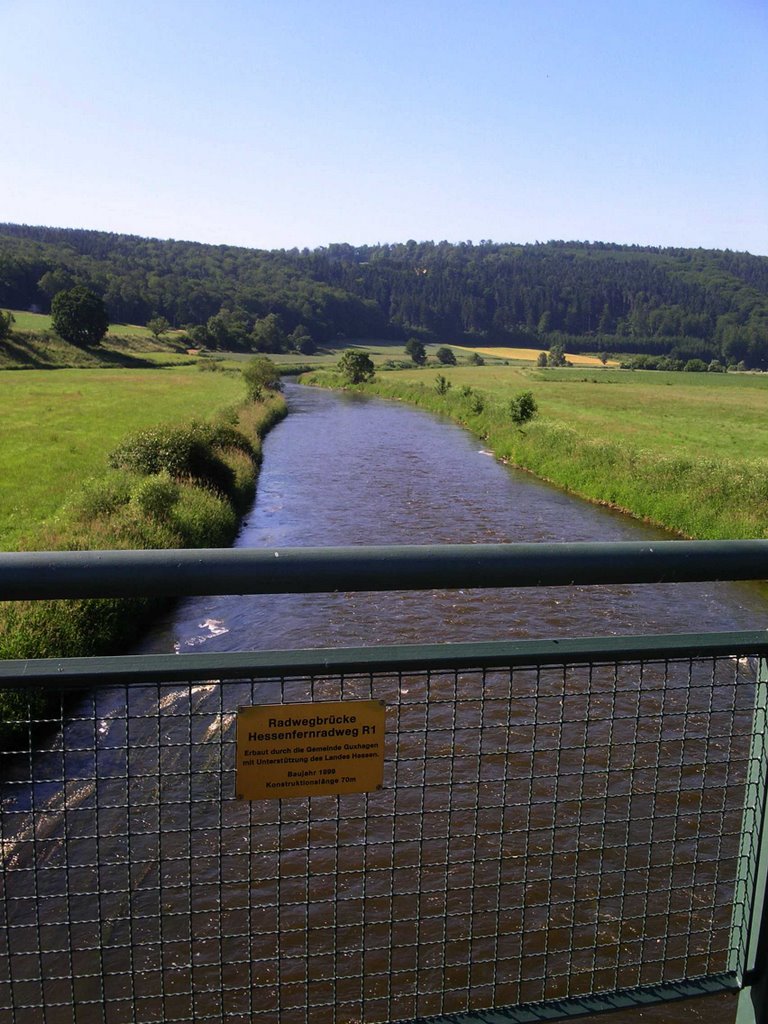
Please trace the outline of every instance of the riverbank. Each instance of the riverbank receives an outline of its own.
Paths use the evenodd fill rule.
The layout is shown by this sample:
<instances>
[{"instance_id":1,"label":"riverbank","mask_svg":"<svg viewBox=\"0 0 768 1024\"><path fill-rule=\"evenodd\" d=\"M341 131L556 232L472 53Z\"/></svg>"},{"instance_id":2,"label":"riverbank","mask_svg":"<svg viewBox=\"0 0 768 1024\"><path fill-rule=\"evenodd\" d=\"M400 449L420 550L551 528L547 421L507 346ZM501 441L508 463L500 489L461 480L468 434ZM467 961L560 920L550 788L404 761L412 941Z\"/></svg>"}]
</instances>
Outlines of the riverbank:
<instances>
[{"instance_id":1,"label":"riverbank","mask_svg":"<svg viewBox=\"0 0 768 1024\"><path fill-rule=\"evenodd\" d=\"M693 539L761 538L768 535L768 459L701 455L709 435L719 430L714 402L702 401L698 425L693 417L687 422L688 443L660 450L634 444L620 437L628 415L646 416L645 428L653 427L654 411L646 400L634 411L631 390L621 392L622 404L631 412L613 411L595 381L569 378L574 414L570 423L562 419L570 407L557 395L548 402L547 382L554 376L494 378L490 387L482 387L482 368L472 376L447 369L442 373L449 385L441 395L436 388L434 375L383 373L355 390L409 403L453 420L475 434L499 459L592 502L618 509L640 520ZM532 383L540 414L521 429L511 422L508 399ZM330 387L342 386L338 375L317 373L303 378L305 382ZM591 420L581 411L584 397L592 403ZM593 412L604 401L607 412L601 417ZM661 396L674 404L674 395L661 390ZM576 402L578 386L586 389ZM637 379L626 373L627 384Z\"/></svg>"},{"instance_id":2,"label":"riverbank","mask_svg":"<svg viewBox=\"0 0 768 1024\"><path fill-rule=\"evenodd\" d=\"M198 419L207 421L228 409L235 410L243 403L245 389L242 374L234 368L231 372L201 372L197 366L108 370L96 369L0 371L0 387L3 397L2 444L0 448L0 550L40 548L38 533L58 513L73 493L80 491L92 477L104 474L109 452L135 431Z\"/></svg>"},{"instance_id":3,"label":"riverbank","mask_svg":"<svg viewBox=\"0 0 768 1024\"><path fill-rule=\"evenodd\" d=\"M264 399L225 411L208 424L200 421L139 431L125 438L109 455L110 468L86 483L37 534L35 547L40 550L137 549L227 546L235 538L241 518L253 502L262 456L262 439L287 413L286 403L280 394L268 393ZM107 653L136 639L147 622L166 602L148 597L143 600L98 600L15 602L0 605L0 658L76 657ZM0 693L0 739L8 738L7 720L29 719L29 694ZM44 694L33 695L34 715L51 712Z\"/></svg>"}]
</instances>

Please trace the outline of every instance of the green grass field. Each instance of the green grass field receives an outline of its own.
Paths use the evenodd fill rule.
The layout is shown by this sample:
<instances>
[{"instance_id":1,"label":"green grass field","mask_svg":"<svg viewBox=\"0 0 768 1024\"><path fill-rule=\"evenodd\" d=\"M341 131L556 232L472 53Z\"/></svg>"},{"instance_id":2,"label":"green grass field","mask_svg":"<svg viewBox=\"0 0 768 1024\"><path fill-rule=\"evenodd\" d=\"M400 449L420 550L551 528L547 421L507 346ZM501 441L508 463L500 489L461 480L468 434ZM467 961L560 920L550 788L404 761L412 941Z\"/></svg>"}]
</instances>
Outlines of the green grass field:
<instances>
[{"instance_id":1,"label":"green grass field","mask_svg":"<svg viewBox=\"0 0 768 1024\"><path fill-rule=\"evenodd\" d=\"M0 392L4 404L0 436L0 549L12 550L33 534L88 477L98 476L106 470L106 455L129 432L162 423L210 418L218 409L241 401L246 393L239 375L223 373L200 373L194 366L153 370L58 370L54 372L22 371L0 372Z\"/></svg>"},{"instance_id":2,"label":"green grass field","mask_svg":"<svg viewBox=\"0 0 768 1024\"><path fill-rule=\"evenodd\" d=\"M405 351L404 343L392 341L348 340L334 342L323 347L317 353L307 356L299 353L277 354L270 356L282 366L310 366L318 368L333 368L345 350L354 349L369 354L375 366L386 370L388 363L405 363L419 371ZM439 348L446 347L453 351L459 365L466 364L474 353L480 354L487 366L504 366L533 367L542 349L501 347L491 348L475 348L459 345L440 343L424 344L429 363L424 369L441 369L436 354ZM581 364L578 369L604 369L595 356L583 355L570 355L568 359ZM252 353L230 354L229 358L246 359L251 357Z\"/></svg>"},{"instance_id":3,"label":"green grass field","mask_svg":"<svg viewBox=\"0 0 768 1024\"><path fill-rule=\"evenodd\" d=\"M37 333L41 333L52 329L50 315L17 310L11 310L15 321L12 326L12 330Z\"/></svg>"},{"instance_id":4,"label":"green grass field","mask_svg":"<svg viewBox=\"0 0 768 1024\"><path fill-rule=\"evenodd\" d=\"M290 353L268 354L270 358L280 365L288 366L305 365L327 368L335 367L344 351L351 349L368 353L376 366L384 366L388 361L411 362L410 358L405 352L404 343L381 340L367 340L347 339L322 346L317 352L311 355L304 355L300 353ZM226 357L241 360L252 358L254 353L228 353ZM469 355L470 349L462 349L457 346L448 346L454 349L458 360ZM432 344L424 346L428 355L434 356L440 345Z\"/></svg>"},{"instance_id":5,"label":"green grass field","mask_svg":"<svg viewBox=\"0 0 768 1024\"><path fill-rule=\"evenodd\" d=\"M471 386L498 400L507 400L522 390L532 390L542 416L565 423L593 439L622 440L639 449L691 457L768 458L768 374L733 373L729 374L683 373L574 367L548 370L491 364L481 367L443 367L398 371L390 379L406 383L432 384L439 371L456 387ZM390 380L389 374L380 376L381 381Z\"/></svg>"},{"instance_id":6,"label":"green grass field","mask_svg":"<svg viewBox=\"0 0 768 1024\"><path fill-rule=\"evenodd\" d=\"M15 310L11 310L15 319L12 330L36 333L41 333L52 330L51 315ZM112 335L152 339L152 335L146 327L140 325L122 324L110 324L108 333ZM165 338L181 335L182 331L169 331Z\"/></svg>"}]
</instances>

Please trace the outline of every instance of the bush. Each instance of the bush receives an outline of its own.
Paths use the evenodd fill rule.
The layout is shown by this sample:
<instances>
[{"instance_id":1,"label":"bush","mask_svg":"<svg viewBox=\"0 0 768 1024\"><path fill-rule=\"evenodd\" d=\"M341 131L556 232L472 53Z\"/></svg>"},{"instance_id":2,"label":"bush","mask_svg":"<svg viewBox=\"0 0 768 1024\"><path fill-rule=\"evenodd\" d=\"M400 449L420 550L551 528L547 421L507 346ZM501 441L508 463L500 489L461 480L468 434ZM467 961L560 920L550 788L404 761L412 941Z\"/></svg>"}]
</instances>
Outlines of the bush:
<instances>
[{"instance_id":1,"label":"bush","mask_svg":"<svg viewBox=\"0 0 768 1024\"><path fill-rule=\"evenodd\" d=\"M410 361L391 359L387 359L380 365L380 369L389 370L410 369L414 365Z\"/></svg>"},{"instance_id":2,"label":"bush","mask_svg":"<svg viewBox=\"0 0 768 1024\"><path fill-rule=\"evenodd\" d=\"M478 352L474 352L469 356L467 361L469 365L481 366L486 364L482 356Z\"/></svg>"},{"instance_id":3,"label":"bush","mask_svg":"<svg viewBox=\"0 0 768 1024\"><path fill-rule=\"evenodd\" d=\"M252 454L253 448L247 438L231 426L193 423L185 427L162 427L138 432L130 436L108 456L111 467L148 475L155 475L165 472L175 479L194 479L229 494L234 486L234 473L221 457L218 449L234 448Z\"/></svg>"},{"instance_id":4,"label":"bush","mask_svg":"<svg viewBox=\"0 0 768 1024\"><path fill-rule=\"evenodd\" d=\"M445 395L451 387L451 383L444 375L440 374L435 378L435 389L438 395Z\"/></svg>"},{"instance_id":5,"label":"bush","mask_svg":"<svg viewBox=\"0 0 768 1024\"><path fill-rule=\"evenodd\" d=\"M684 372L706 372L708 368L706 363L700 359L690 359L685 364L683 368Z\"/></svg>"},{"instance_id":6,"label":"bush","mask_svg":"<svg viewBox=\"0 0 768 1024\"><path fill-rule=\"evenodd\" d=\"M113 473L104 478L86 481L80 491L66 504L66 513L87 522L112 515L120 508L128 504L131 496L131 488L135 479L126 473Z\"/></svg>"},{"instance_id":7,"label":"bush","mask_svg":"<svg viewBox=\"0 0 768 1024\"><path fill-rule=\"evenodd\" d=\"M159 474L147 477L141 481L131 497L131 503L137 507L141 514L156 519L167 519L179 498L180 490L179 484L171 478L167 472L163 471Z\"/></svg>"},{"instance_id":8,"label":"bush","mask_svg":"<svg viewBox=\"0 0 768 1024\"><path fill-rule=\"evenodd\" d=\"M560 367L566 365L565 353L563 344L556 342L551 344L548 357L548 365L551 367Z\"/></svg>"},{"instance_id":9,"label":"bush","mask_svg":"<svg viewBox=\"0 0 768 1024\"><path fill-rule=\"evenodd\" d=\"M271 359L261 356L248 361L242 371L246 384L249 400L256 401L262 398L264 391L281 391L280 376L280 371Z\"/></svg>"},{"instance_id":10,"label":"bush","mask_svg":"<svg viewBox=\"0 0 768 1024\"><path fill-rule=\"evenodd\" d=\"M296 345L296 350L300 353L306 355L314 355L317 351L317 344L311 336L307 335L300 339Z\"/></svg>"},{"instance_id":11,"label":"bush","mask_svg":"<svg viewBox=\"0 0 768 1024\"><path fill-rule=\"evenodd\" d=\"M261 460L260 453L250 456L238 451L231 449L224 453L227 463L233 471L234 477L233 491L227 495L236 510L241 513L246 512L252 503L255 492L257 475Z\"/></svg>"},{"instance_id":12,"label":"bush","mask_svg":"<svg viewBox=\"0 0 768 1024\"><path fill-rule=\"evenodd\" d=\"M155 338L158 339L164 334L168 332L171 328L170 322L163 316L156 316L147 321L146 327Z\"/></svg>"},{"instance_id":13,"label":"bush","mask_svg":"<svg viewBox=\"0 0 768 1024\"><path fill-rule=\"evenodd\" d=\"M457 360L455 354L452 349L444 346L437 349L436 356L439 362L444 365L456 365Z\"/></svg>"},{"instance_id":14,"label":"bush","mask_svg":"<svg viewBox=\"0 0 768 1024\"><path fill-rule=\"evenodd\" d=\"M531 420L537 414L538 408L535 400L531 391L526 391L519 394L511 400L509 405L510 413L513 423L520 427Z\"/></svg>"},{"instance_id":15,"label":"bush","mask_svg":"<svg viewBox=\"0 0 768 1024\"><path fill-rule=\"evenodd\" d=\"M172 522L184 539L184 543L190 547L212 547L225 546L230 543L236 532L237 526L237 517L235 511L226 499L207 489L195 486L182 487L178 500L172 510Z\"/></svg>"},{"instance_id":16,"label":"bush","mask_svg":"<svg viewBox=\"0 0 768 1024\"><path fill-rule=\"evenodd\" d=\"M536 363L537 367L547 367L548 363L548 358L546 352L540 352L537 358Z\"/></svg>"},{"instance_id":17,"label":"bush","mask_svg":"<svg viewBox=\"0 0 768 1024\"><path fill-rule=\"evenodd\" d=\"M221 365L221 361L211 357L202 355L198 357L196 365L198 370L204 372L222 372L225 368Z\"/></svg>"}]
</instances>

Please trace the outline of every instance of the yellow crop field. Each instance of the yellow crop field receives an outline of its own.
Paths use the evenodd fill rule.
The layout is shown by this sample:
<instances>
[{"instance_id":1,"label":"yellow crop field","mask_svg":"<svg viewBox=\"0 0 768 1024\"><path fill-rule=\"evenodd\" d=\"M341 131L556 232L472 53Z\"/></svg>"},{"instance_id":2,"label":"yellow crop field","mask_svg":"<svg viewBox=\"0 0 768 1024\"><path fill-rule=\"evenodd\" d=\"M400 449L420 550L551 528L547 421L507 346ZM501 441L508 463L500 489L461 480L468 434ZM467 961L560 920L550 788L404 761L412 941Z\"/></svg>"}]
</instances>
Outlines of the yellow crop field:
<instances>
[{"instance_id":1,"label":"yellow crop field","mask_svg":"<svg viewBox=\"0 0 768 1024\"><path fill-rule=\"evenodd\" d=\"M474 351L486 356L535 362L543 349L508 347L489 347L487 348L461 349L465 351ZM578 354L565 353L565 358L575 366L599 366L603 365L597 357ZM618 361L609 359L606 366L619 366Z\"/></svg>"}]
</instances>

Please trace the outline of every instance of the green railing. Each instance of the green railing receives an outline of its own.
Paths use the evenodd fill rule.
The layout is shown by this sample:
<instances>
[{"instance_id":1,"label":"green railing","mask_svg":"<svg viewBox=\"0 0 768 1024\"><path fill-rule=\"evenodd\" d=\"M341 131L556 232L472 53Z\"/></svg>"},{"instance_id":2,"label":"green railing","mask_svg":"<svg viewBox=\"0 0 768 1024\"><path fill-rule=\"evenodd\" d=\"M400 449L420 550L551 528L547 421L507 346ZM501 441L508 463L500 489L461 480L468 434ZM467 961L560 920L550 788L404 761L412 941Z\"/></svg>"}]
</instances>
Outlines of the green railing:
<instances>
[{"instance_id":1,"label":"green railing","mask_svg":"<svg viewBox=\"0 0 768 1024\"><path fill-rule=\"evenodd\" d=\"M717 992L738 993L738 1021L765 1023L764 820L767 769L768 639L763 631L323 650L0 662L0 687L16 690L23 737L0 760L0 1021L233 1021L329 1024L434 1018L477 1022L548 1020ZM0 555L0 599L497 587L768 578L768 542L357 548L318 550L30 553ZM388 708L383 787L374 791L269 801L236 799L235 715L245 705L372 700ZM57 697L42 717L31 709L40 688Z\"/></svg>"}]
</instances>

